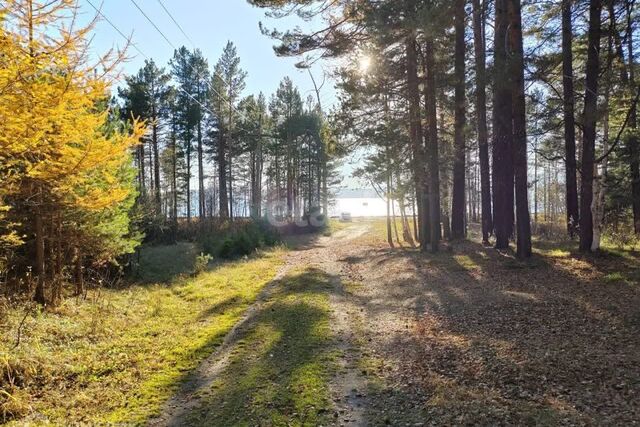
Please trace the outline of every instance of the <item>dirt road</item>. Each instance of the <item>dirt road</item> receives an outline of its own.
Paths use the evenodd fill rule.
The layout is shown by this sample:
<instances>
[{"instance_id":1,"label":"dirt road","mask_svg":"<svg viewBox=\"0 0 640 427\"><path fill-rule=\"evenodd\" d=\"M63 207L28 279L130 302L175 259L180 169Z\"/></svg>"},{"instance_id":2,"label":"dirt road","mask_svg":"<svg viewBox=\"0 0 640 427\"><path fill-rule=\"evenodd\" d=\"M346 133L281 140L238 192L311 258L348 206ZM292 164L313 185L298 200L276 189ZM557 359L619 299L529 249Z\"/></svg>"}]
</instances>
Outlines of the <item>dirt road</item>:
<instances>
[{"instance_id":1,"label":"dirt road","mask_svg":"<svg viewBox=\"0 0 640 427\"><path fill-rule=\"evenodd\" d=\"M200 366L181 387L180 392L166 403L162 415L148 423L155 426L174 426L185 425L191 411L203 404L198 397L208 390L216 379L229 364L230 357L238 343L239 337L252 323L255 316L269 299L279 281L292 271L301 268L314 268L325 272L331 279L332 291L328 292L330 296L332 332L337 342L339 374L332 378L330 384L331 395L335 406L333 417L338 425L363 426L367 424L365 420L366 392L367 385L359 367L361 356L352 325L354 316L362 316L347 297L342 279L342 274L347 264L344 259L353 248L352 243L368 232L370 227L369 223L354 223L330 236L297 236L289 239L288 244L293 248L287 255L286 261L275 277L271 284L267 285L255 304L250 307L244 317L226 336L221 347L204 362Z\"/></svg>"},{"instance_id":2,"label":"dirt road","mask_svg":"<svg viewBox=\"0 0 640 427\"><path fill-rule=\"evenodd\" d=\"M374 222L356 222L329 237L297 237L277 280L300 268L315 268L330 277L327 293L330 305L330 326L335 342L338 369L332 372L329 382L331 411L328 424L349 426L382 425L415 426L432 425L632 425L640 419L640 339L640 287L605 279L609 269L637 274L640 263L635 254L627 260L581 259L557 249L538 249L532 262L521 264L511 256L470 241L447 245L439 255L424 255L413 249L389 249ZM229 363L242 331L251 325L255 314L259 313L277 285L276 279L238 325L230 332L221 348L202 364L193 377L165 407L165 412L151 425L184 425L190 411L203 403L199 400ZM280 425L266 420L259 425ZM292 425L309 425L303 421Z\"/></svg>"}]
</instances>

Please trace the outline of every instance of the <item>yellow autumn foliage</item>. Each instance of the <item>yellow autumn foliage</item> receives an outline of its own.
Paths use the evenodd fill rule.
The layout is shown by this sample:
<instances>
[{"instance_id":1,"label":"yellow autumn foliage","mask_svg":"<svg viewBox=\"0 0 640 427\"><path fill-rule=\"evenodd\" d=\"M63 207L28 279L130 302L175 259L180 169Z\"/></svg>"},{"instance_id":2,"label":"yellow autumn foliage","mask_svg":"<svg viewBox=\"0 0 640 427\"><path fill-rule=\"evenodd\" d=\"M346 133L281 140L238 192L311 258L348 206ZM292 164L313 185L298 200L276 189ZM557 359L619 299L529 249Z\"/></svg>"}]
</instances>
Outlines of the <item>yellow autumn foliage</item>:
<instances>
[{"instance_id":1,"label":"yellow autumn foliage","mask_svg":"<svg viewBox=\"0 0 640 427\"><path fill-rule=\"evenodd\" d=\"M62 217L60 225L77 245L82 243L83 233L92 241L92 248L101 246L96 239L96 229L105 240L122 238L128 227L121 215L123 204L132 202L135 191L131 174L131 151L144 133L143 124L135 122L130 130L112 125L108 105L111 82L120 57L107 55L91 63L88 42L93 24L77 29L77 2L70 0L10 0L2 2L0 13L0 182L0 247L19 244L39 232L30 225L34 215L42 215L45 220ZM109 226L101 221L120 221L113 229L114 235L109 237Z\"/></svg>"}]
</instances>

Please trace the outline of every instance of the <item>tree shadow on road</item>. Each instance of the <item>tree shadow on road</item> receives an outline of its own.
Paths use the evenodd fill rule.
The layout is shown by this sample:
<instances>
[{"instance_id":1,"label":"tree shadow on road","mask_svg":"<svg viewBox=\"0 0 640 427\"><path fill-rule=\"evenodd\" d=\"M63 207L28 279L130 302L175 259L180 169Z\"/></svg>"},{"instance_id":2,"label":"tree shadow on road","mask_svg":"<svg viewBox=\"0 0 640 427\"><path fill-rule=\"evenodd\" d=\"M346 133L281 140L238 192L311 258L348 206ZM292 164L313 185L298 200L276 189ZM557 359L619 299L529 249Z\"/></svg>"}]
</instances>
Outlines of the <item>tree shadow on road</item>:
<instances>
[{"instance_id":1,"label":"tree shadow on road","mask_svg":"<svg viewBox=\"0 0 640 427\"><path fill-rule=\"evenodd\" d=\"M640 418L640 406L634 398L640 391L640 344L639 287L602 279L605 273L594 261L577 258L571 254L539 252L529 262L520 262L510 253L501 253L471 241L454 243L447 250L435 255L406 251L373 249L359 260L364 290L353 295L366 310L374 336L384 357L400 366L397 374L385 375L396 385L402 382L418 382L417 386L405 391L424 398L420 405L425 417L439 423L466 424L528 424L587 423L624 424ZM374 331L394 315L408 326L397 324L384 335Z\"/></svg>"},{"instance_id":2,"label":"tree shadow on road","mask_svg":"<svg viewBox=\"0 0 640 427\"><path fill-rule=\"evenodd\" d=\"M317 269L307 269L282 278L264 303L245 320L241 328L226 345L231 350L219 373L200 371L200 375L212 375L205 378L184 377L181 393L190 401L183 407L176 410L167 425L291 425L316 425L326 423L329 418L331 405L328 382L335 368L335 347L329 324L329 309L328 296L334 289L331 276Z\"/></svg>"}]
</instances>

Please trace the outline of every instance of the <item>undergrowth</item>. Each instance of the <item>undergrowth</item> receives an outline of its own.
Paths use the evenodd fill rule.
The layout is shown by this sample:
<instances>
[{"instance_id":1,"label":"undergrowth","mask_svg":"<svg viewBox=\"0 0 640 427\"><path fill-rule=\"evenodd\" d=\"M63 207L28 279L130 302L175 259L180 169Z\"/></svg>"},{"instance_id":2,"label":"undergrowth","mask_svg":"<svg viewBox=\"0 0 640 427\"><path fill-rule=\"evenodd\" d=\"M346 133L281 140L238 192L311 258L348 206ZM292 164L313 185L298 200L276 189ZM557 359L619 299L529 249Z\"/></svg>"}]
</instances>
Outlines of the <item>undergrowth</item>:
<instances>
[{"instance_id":1,"label":"undergrowth","mask_svg":"<svg viewBox=\"0 0 640 427\"><path fill-rule=\"evenodd\" d=\"M250 255L257 249L273 246L280 242L280 237L277 230L265 221L243 221L229 222L221 224L213 231L206 231L198 235L197 241L204 252L216 258L229 259Z\"/></svg>"}]
</instances>

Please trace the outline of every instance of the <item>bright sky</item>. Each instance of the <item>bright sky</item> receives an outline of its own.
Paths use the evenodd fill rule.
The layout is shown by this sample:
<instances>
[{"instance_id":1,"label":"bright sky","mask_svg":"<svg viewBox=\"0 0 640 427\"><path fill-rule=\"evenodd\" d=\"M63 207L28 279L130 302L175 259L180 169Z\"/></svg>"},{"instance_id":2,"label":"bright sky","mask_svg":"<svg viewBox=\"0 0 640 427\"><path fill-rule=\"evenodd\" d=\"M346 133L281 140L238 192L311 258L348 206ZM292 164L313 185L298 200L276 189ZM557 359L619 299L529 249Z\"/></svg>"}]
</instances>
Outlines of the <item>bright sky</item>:
<instances>
[{"instance_id":1,"label":"bright sky","mask_svg":"<svg viewBox=\"0 0 640 427\"><path fill-rule=\"evenodd\" d=\"M269 28L276 27L280 29L292 28L298 25L305 28L312 24L293 18L275 20L266 18L264 9L252 7L246 0L163 0L164 4L189 37L209 61L211 68L217 62L227 41L231 40L236 45L243 69L248 72L246 95L263 92L268 96L276 90L281 79L287 76L291 77L305 99L310 94L314 95L312 82L307 72L294 68L297 58L278 58L271 49L275 42L260 32L259 25L260 20ZM132 0L104 0L102 10L106 17L127 36L133 34L133 41L142 52L163 67L173 55L173 49L138 10ZM162 8L159 0L134 0L177 48L184 45L192 50L193 46ZM104 52L112 47L123 47L125 40L104 20L97 25L93 46L94 53ZM134 56L123 68L127 74L135 73L143 64L144 58L133 48L129 48L129 56ZM335 97L332 83L326 83L322 90L323 109L333 105ZM81 0L87 19L96 13L86 0ZM323 79L323 70L319 64L312 69L319 85ZM90 0L96 7L100 7L100 0Z\"/></svg>"}]
</instances>

